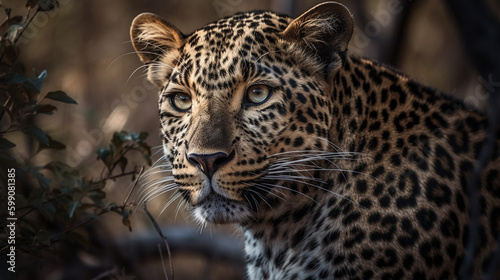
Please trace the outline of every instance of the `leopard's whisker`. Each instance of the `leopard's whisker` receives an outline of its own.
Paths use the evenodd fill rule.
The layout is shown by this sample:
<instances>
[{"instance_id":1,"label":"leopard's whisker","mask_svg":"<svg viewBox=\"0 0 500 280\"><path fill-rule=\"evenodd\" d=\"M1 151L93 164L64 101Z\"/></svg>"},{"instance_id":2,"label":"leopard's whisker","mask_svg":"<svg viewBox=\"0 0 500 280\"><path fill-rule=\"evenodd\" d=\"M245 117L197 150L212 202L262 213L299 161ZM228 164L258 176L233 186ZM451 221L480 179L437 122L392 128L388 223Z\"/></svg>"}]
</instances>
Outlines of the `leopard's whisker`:
<instances>
[{"instance_id":1,"label":"leopard's whisker","mask_svg":"<svg viewBox=\"0 0 500 280\"><path fill-rule=\"evenodd\" d=\"M265 197L261 196L263 195L259 193L250 188L251 189L246 189L250 192L255 194L256 195L265 203L272 209L273 209L273 208L265 198ZM266 191L266 193L272 194L272 193L265 190L260 187L256 186L252 186L256 189L263 190L261 191ZM257 204L257 201L256 202Z\"/></svg>"},{"instance_id":2,"label":"leopard's whisker","mask_svg":"<svg viewBox=\"0 0 500 280\"><path fill-rule=\"evenodd\" d=\"M170 184L172 185L161 186L163 187L158 187L153 190L149 192L148 192L142 196L138 203L138 205L142 205L145 201L147 201L155 199L160 196L169 192L173 190L176 190L176 188L175 184Z\"/></svg>"},{"instance_id":3,"label":"leopard's whisker","mask_svg":"<svg viewBox=\"0 0 500 280\"><path fill-rule=\"evenodd\" d=\"M303 196L312 201L316 203L318 203L316 200L309 196L297 190L294 190L294 189L276 184L264 182L260 182L261 186L266 186L270 188L270 189L275 188L283 189L284 190L293 192Z\"/></svg>"},{"instance_id":4,"label":"leopard's whisker","mask_svg":"<svg viewBox=\"0 0 500 280\"><path fill-rule=\"evenodd\" d=\"M157 218L162 215L165 210L175 201L182 195L179 193L175 193L163 207L159 214L158 214Z\"/></svg>"},{"instance_id":5,"label":"leopard's whisker","mask_svg":"<svg viewBox=\"0 0 500 280\"><path fill-rule=\"evenodd\" d=\"M136 51L133 51L129 52L122 54L117 57L111 62L110 62L106 68L106 71L109 70L110 67L120 59L126 56L131 55L136 55L140 52ZM145 52L143 53L148 53L146 52Z\"/></svg>"},{"instance_id":6,"label":"leopard's whisker","mask_svg":"<svg viewBox=\"0 0 500 280\"><path fill-rule=\"evenodd\" d=\"M178 214L181 208L187 209L186 208L188 207L187 202L186 200L181 199L176 208L174 219L174 221L177 221Z\"/></svg>"},{"instance_id":7,"label":"leopard's whisker","mask_svg":"<svg viewBox=\"0 0 500 280\"><path fill-rule=\"evenodd\" d=\"M266 192L267 193L277 198L283 200L281 201L285 201L285 198L280 196L281 195L276 194L270 190L271 189L264 187L266 186L262 186L258 183L255 183L253 186L253 187ZM284 196L284 195L281 191L280 194Z\"/></svg>"}]
</instances>

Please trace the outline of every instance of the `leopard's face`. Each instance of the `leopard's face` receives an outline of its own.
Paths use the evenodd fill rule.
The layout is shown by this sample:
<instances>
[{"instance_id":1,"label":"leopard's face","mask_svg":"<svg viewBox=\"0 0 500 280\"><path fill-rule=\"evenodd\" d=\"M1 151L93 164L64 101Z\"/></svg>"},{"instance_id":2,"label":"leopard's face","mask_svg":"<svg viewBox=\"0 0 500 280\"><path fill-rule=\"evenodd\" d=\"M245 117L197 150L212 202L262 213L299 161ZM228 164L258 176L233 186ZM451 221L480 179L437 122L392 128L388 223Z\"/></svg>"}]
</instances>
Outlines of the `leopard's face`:
<instances>
[{"instance_id":1,"label":"leopard's face","mask_svg":"<svg viewBox=\"0 0 500 280\"><path fill-rule=\"evenodd\" d=\"M233 16L208 25L187 37L183 35L174 27L153 14L144 14L137 17L131 29L134 46L142 60L149 65L149 79L160 88L160 117L164 152L172 166L172 173L179 191L192 206L195 217L202 222L226 223L245 222L257 211L268 195L276 196L277 180L300 178L300 165L295 166L292 171L284 162L298 158L298 151L311 150L317 151L328 150L328 136L331 124L331 109L328 77L339 64L339 55L324 59L304 45L296 28L305 26L286 17L269 12L252 12Z\"/></svg>"}]
</instances>

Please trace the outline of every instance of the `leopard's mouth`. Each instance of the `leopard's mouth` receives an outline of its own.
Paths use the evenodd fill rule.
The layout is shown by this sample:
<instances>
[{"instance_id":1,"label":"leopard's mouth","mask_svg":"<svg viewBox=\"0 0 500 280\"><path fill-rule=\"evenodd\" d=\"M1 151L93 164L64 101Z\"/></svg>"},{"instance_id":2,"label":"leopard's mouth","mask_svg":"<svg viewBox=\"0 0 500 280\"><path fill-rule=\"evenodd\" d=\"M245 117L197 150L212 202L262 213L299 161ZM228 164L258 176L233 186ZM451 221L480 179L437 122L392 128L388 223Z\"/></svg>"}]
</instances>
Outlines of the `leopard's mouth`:
<instances>
[{"instance_id":1,"label":"leopard's mouth","mask_svg":"<svg viewBox=\"0 0 500 280\"><path fill-rule=\"evenodd\" d=\"M258 211L263 198L266 196L266 190L262 188L255 188L254 184L255 180L240 182L239 186L231 186L232 192L227 192L228 186L221 186L213 182L206 182L202 188L198 192L195 199L191 198L190 200L195 218L201 222L216 223L222 224L229 223L241 223L246 221ZM237 193L234 189L238 189Z\"/></svg>"},{"instance_id":2,"label":"leopard's mouth","mask_svg":"<svg viewBox=\"0 0 500 280\"><path fill-rule=\"evenodd\" d=\"M248 168L240 168L238 162L234 152L228 158L236 158L219 167L214 173L207 175L201 168L193 169L198 166L193 164L187 166L190 170L178 170L182 175L176 176L176 183L179 187L178 189L185 201L189 203L193 216L202 223L242 223L247 221L258 212L259 207L266 195L265 192L269 190L266 185L257 186L260 178L266 175L268 165L260 160L254 160L250 161Z\"/></svg>"},{"instance_id":3,"label":"leopard's mouth","mask_svg":"<svg viewBox=\"0 0 500 280\"><path fill-rule=\"evenodd\" d=\"M232 223L239 223L247 219L251 214L250 208L240 201L225 197L213 191L212 192L204 196L203 199L192 205L194 217L203 223L217 223L221 224Z\"/></svg>"}]
</instances>

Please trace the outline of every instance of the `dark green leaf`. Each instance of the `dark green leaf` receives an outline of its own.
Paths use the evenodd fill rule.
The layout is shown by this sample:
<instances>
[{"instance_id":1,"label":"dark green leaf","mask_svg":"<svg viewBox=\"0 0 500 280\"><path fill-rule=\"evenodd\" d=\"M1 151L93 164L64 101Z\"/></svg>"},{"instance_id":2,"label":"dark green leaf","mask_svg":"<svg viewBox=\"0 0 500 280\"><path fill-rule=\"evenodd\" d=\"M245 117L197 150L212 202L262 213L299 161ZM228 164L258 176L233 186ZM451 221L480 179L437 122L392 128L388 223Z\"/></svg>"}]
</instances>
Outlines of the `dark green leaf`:
<instances>
[{"instance_id":1,"label":"dark green leaf","mask_svg":"<svg viewBox=\"0 0 500 280\"><path fill-rule=\"evenodd\" d=\"M128 163L128 162L127 158L123 157L121 157L119 161L119 163L122 173L125 172L126 167Z\"/></svg>"},{"instance_id":2,"label":"dark green leaf","mask_svg":"<svg viewBox=\"0 0 500 280\"><path fill-rule=\"evenodd\" d=\"M31 174L39 183L39 184L42 188L47 189L50 187L51 181L51 180L47 178L41 173L38 171L43 168L41 167L35 167L31 168L25 168L25 170ZM30 195L31 197L31 192Z\"/></svg>"},{"instance_id":3,"label":"dark green leaf","mask_svg":"<svg viewBox=\"0 0 500 280\"><path fill-rule=\"evenodd\" d=\"M101 161L106 162L107 157L110 155L110 150L107 148L100 148L97 150L98 158L98 159L103 160Z\"/></svg>"},{"instance_id":4,"label":"dark green leaf","mask_svg":"<svg viewBox=\"0 0 500 280\"><path fill-rule=\"evenodd\" d=\"M25 134L36 139L46 146L48 146L49 142L49 140L46 134L39 128L33 125L26 125L21 128L21 129Z\"/></svg>"},{"instance_id":5,"label":"dark green leaf","mask_svg":"<svg viewBox=\"0 0 500 280\"><path fill-rule=\"evenodd\" d=\"M52 115L55 110L57 110L57 107L54 106L49 104L45 104L43 105L38 105L34 108L36 113L51 115Z\"/></svg>"},{"instance_id":6,"label":"dark green leaf","mask_svg":"<svg viewBox=\"0 0 500 280\"><path fill-rule=\"evenodd\" d=\"M51 233L45 230L40 230L36 235L34 239L34 242L36 242L49 246L51 243L50 239L51 235Z\"/></svg>"},{"instance_id":7,"label":"dark green leaf","mask_svg":"<svg viewBox=\"0 0 500 280\"><path fill-rule=\"evenodd\" d=\"M38 4L38 0L27 0L25 7L33 8L37 6Z\"/></svg>"},{"instance_id":8,"label":"dark green leaf","mask_svg":"<svg viewBox=\"0 0 500 280\"><path fill-rule=\"evenodd\" d=\"M82 184L82 189L86 192L93 190L100 190L104 188L106 184L105 182L100 182L96 183L86 178L84 178Z\"/></svg>"},{"instance_id":9,"label":"dark green leaf","mask_svg":"<svg viewBox=\"0 0 500 280\"><path fill-rule=\"evenodd\" d=\"M24 195L18 192L17 191L15 196L16 198L16 207L17 205L21 207L27 206L28 203L27 200Z\"/></svg>"},{"instance_id":10,"label":"dark green leaf","mask_svg":"<svg viewBox=\"0 0 500 280\"><path fill-rule=\"evenodd\" d=\"M0 78L0 83L22 85L25 89L26 90L32 92L39 93L41 89L41 80L37 79L31 79L31 80L17 74L13 73L8 73ZM33 83L35 82L36 84Z\"/></svg>"},{"instance_id":11,"label":"dark green leaf","mask_svg":"<svg viewBox=\"0 0 500 280\"><path fill-rule=\"evenodd\" d=\"M93 190L88 193L89 198L94 202L101 207L104 207L105 205L103 201L102 200L106 197L106 193L104 191L100 190Z\"/></svg>"},{"instance_id":12,"label":"dark green leaf","mask_svg":"<svg viewBox=\"0 0 500 280\"><path fill-rule=\"evenodd\" d=\"M141 132L139 135L139 139L143 141L148 137L148 133L146 132Z\"/></svg>"},{"instance_id":13,"label":"dark green leaf","mask_svg":"<svg viewBox=\"0 0 500 280\"><path fill-rule=\"evenodd\" d=\"M120 148L122 146L123 142L127 141L126 136L121 132L114 132L113 137L111 141L113 145L117 148Z\"/></svg>"},{"instance_id":14,"label":"dark green leaf","mask_svg":"<svg viewBox=\"0 0 500 280\"><path fill-rule=\"evenodd\" d=\"M71 204L70 208L69 209L68 214L69 218L72 218L76 210L77 209L81 206L81 202L79 201L73 201Z\"/></svg>"},{"instance_id":15,"label":"dark green leaf","mask_svg":"<svg viewBox=\"0 0 500 280\"><path fill-rule=\"evenodd\" d=\"M57 0L38 0L38 5L40 9L40 10L45 11L49 11L57 7L58 7L59 4Z\"/></svg>"},{"instance_id":16,"label":"dark green leaf","mask_svg":"<svg viewBox=\"0 0 500 280\"><path fill-rule=\"evenodd\" d=\"M72 98L68 96L65 92L61 91L53 91L55 92L51 92L47 93L46 98L61 102L69 104L77 104L77 102Z\"/></svg>"},{"instance_id":17,"label":"dark green leaf","mask_svg":"<svg viewBox=\"0 0 500 280\"><path fill-rule=\"evenodd\" d=\"M115 150L113 145L110 145L110 148L100 148L97 150L98 158L99 159L101 160L108 169L108 170L112 167L113 163L113 158L114 152Z\"/></svg>"},{"instance_id":18,"label":"dark green leaf","mask_svg":"<svg viewBox=\"0 0 500 280\"><path fill-rule=\"evenodd\" d=\"M43 81L47 76L47 71L45 70L43 70L39 76L37 78L33 79L29 79L28 81L36 88L37 92L41 92L43 83Z\"/></svg>"},{"instance_id":19,"label":"dark green leaf","mask_svg":"<svg viewBox=\"0 0 500 280\"><path fill-rule=\"evenodd\" d=\"M122 219L122 223L126 226L128 227L130 233L131 231L132 233L132 228L130 219L128 218L130 217L125 217Z\"/></svg>"},{"instance_id":20,"label":"dark green leaf","mask_svg":"<svg viewBox=\"0 0 500 280\"><path fill-rule=\"evenodd\" d=\"M15 144L6 139L2 137L0 137L0 149L10 149L16 146Z\"/></svg>"},{"instance_id":21,"label":"dark green leaf","mask_svg":"<svg viewBox=\"0 0 500 280\"><path fill-rule=\"evenodd\" d=\"M49 140L49 145L47 146L39 145L39 148L37 152L39 152L46 149L63 150L65 150L66 146L62 143L53 139L48 134L47 136Z\"/></svg>"},{"instance_id":22,"label":"dark green leaf","mask_svg":"<svg viewBox=\"0 0 500 280\"><path fill-rule=\"evenodd\" d=\"M89 242L88 237L86 237L80 233L75 231L71 231L73 232L68 232L67 235L69 237L78 243L86 250L90 249L89 248Z\"/></svg>"},{"instance_id":23,"label":"dark green leaf","mask_svg":"<svg viewBox=\"0 0 500 280\"><path fill-rule=\"evenodd\" d=\"M8 32L7 37L9 41L13 43L14 41L15 43L16 39L25 27L25 25L23 24L16 23L18 24L16 24L12 22L8 29Z\"/></svg>"},{"instance_id":24,"label":"dark green leaf","mask_svg":"<svg viewBox=\"0 0 500 280\"><path fill-rule=\"evenodd\" d=\"M45 168L53 173L56 177L63 188L74 188L77 184L79 179L79 172L75 169L64 163L57 161L53 161L43 167Z\"/></svg>"},{"instance_id":25,"label":"dark green leaf","mask_svg":"<svg viewBox=\"0 0 500 280\"><path fill-rule=\"evenodd\" d=\"M3 50L4 57L6 61L9 65L13 65L17 60L20 52L18 47L14 45L8 44L6 44ZM14 33L13 36L15 35Z\"/></svg>"},{"instance_id":26,"label":"dark green leaf","mask_svg":"<svg viewBox=\"0 0 500 280\"><path fill-rule=\"evenodd\" d=\"M49 141L49 148L51 149L60 150L64 150L66 147L67 146L62 143L53 139L49 136L48 135Z\"/></svg>"},{"instance_id":27,"label":"dark green leaf","mask_svg":"<svg viewBox=\"0 0 500 280\"><path fill-rule=\"evenodd\" d=\"M44 218L51 222L53 221L55 216L56 210L55 206L51 203L49 202L47 202L42 204L36 205L36 207L37 209Z\"/></svg>"}]
</instances>

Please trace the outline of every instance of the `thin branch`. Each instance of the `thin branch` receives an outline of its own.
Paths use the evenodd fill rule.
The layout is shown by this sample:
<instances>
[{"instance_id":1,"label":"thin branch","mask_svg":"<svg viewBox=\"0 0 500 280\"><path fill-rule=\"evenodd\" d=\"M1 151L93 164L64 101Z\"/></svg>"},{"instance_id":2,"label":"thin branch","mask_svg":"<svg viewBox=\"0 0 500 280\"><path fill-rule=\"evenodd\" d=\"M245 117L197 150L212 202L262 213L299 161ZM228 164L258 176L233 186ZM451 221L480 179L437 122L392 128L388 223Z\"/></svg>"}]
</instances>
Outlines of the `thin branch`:
<instances>
[{"instance_id":1,"label":"thin branch","mask_svg":"<svg viewBox=\"0 0 500 280\"><path fill-rule=\"evenodd\" d=\"M147 207L147 202L145 202L144 205L144 209L147 215L153 224L155 228L155 229L159 235L163 240L165 244L167 251L170 263L170 268L171 272L172 280L174 280L174 271L172 257L170 249L168 242L161 229L154 218L152 216L148 210ZM168 280L168 276L167 279Z\"/></svg>"},{"instance_id":2,"label":"thin branch","mask_svg":"<svg viewBox=\"0 0 500 280\"><path fill-rule=\"evenodd\" d=\"M165 262L163 258L163 254L162 252L161 245L159 244L157 244L158 251L160 255L163 271L164 274L166 279L168 280L169 279L168 276L167 270L165 264Z\"/></svg>"},{"instance_id":3,"label":"thin branch","mask_svg":"<svg viewBox=\"0 0 500 280\"><path fill-rule=\"evenodd\" d=\"M112 176L108 174L108 176L97 181L91 183L94 184L98 184L104 182L108 180L113 180L126 176L133 175L137 174L137 172L134 167L134 170L126 172L122 172L122 173L116 175L112 175Z\"/></svg>"},{"instance_id":4,"label":"thin branch","mask_svg":"<svg viewBox=\"0 0 500 280\"><path fill-rule=\"evenodd\" d=\"M123 205L126 205L130 197L137 185L139 180L141 177L145 169L145 166L144 163L140 170L138 175L135 180L134 183L130 189L130 190L127 196L123 202Z\"/></svg>"},{"instance_id":5,"label":"thin branch","mask_svg":"<svg viewBox=\"0 0 500 280\"><path fill-rule=\"evenodd\" d=\"M14 41L13 44L14 46L21 37L26 29L31 23L34 18L39 13L40 9L38 8L33 15L26 24ZM28 11L28 16L30 11L31 8Z\"/></svg>"},{"instance_id":6,"label":"thin branch","mask_svg":"<svg viewBox=\"0 0 500 280\"><path fill-rule=\"evenodd\" d=\"M55 242L56 241L62 236L75 230L94 220L98 217L104 214L115 210L116 209L122 209L126 206L118 206L114 205L116 206L111 206L101 209L99 213L95 214L95 216L90 217L82 222L64 231L54 235L54 236L50 238L51 243Z\"/></svg>"}]
</instances>

